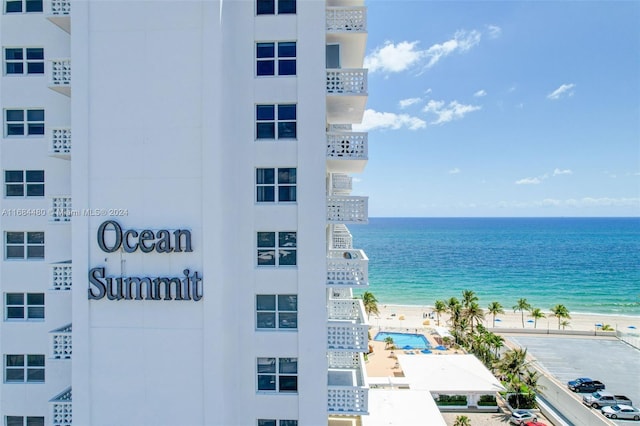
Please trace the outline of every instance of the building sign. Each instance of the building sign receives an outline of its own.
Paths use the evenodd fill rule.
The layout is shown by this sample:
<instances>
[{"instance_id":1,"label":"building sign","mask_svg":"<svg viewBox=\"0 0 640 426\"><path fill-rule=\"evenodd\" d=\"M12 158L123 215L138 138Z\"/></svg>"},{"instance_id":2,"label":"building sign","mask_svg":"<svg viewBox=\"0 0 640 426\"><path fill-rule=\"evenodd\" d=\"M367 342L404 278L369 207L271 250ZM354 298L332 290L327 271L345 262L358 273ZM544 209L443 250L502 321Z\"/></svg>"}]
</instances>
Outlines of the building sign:
<instances>
[{"instance_id":1,"label":"building sign","mask_svg":"<svg viewBox=\"0 0 640 426\"><path fill-rule=\"evenodd\" d=\"M184 269L181 276L175 277L125 277L107 276L105 267L96 267L89 270L88 277L89 281L88 296L89 300L98 300L105 297L109 300L171 300L182 301L187 300L200 301L203 296L202 278L196 270L192 272L188 269ZM148 229L140 231L131 229L123 231L119 223L113 220L109 220L102 223L98 229L97 236L97 244L103 252L112 253L121 249L127 253L133 253L139 250L144 253L171 253L192 252L191 234L189 230L177 230L171 231L164 229L154 232Z\"/></svg>"}]
</instances>

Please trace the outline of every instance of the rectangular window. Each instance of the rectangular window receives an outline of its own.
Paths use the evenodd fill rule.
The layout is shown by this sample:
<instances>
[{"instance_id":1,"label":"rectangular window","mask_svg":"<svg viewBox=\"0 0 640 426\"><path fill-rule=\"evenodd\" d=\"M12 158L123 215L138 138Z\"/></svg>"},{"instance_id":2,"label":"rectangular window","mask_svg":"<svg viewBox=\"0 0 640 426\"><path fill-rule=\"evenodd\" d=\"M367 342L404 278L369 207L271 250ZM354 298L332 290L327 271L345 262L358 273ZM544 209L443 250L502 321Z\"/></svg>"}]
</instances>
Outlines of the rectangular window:
<instances>
[{"instance_id":1,"label":"rectangular window","mask_svg":"<svg viewBox=\"0 0 640 426\"><path fill-rule=\"evenodd\" d=\"M45 381L45 355L19 355L7 354L5 357L5 383L41 383Z\"/></svg>"},{"instance_id":2,"label":"rectangular window","mask_svg":"<svg viewBox=\"0 0 640 426\"><path fill-rule=\"evenodd\" d=\"M256 327L259 329L297 329L297 295L256 295Z\"/></svg>"},{"instance_id":3,"label":"rectangular window","mask_svg":"<svg viewBox=\"0 0 640 426\"><path fill-rule=\"evenodd\" d=\"M43 0L5 0L5 13L22 13L43 12Z\"/></svg>"},{"instance_id":4,"label":"rectangular window","mask_svg":"<svg viewBox=\"0 0 640 426\"><path fill-rule=\"evenodd\" d=\"M293 266L297 265L297 232L257 232L257 262L258 266Z\"/></svg>"},{"instance_id":5,"label":"rectangular window","mask_svg":"<svg viewBox=\"0 0 640 426\"><path fill-rule=\"evenodd\" d=\"M5 61L5 74L10 75L39 74L44 74L44 48L5 48L5 53L4 57Z\"/></svg>"},{"instance_id":6,"label":"rectangular window","mask_svg":"<svg viewBox=\"0 0 640 426\"><path fill-rule=\"evenodd\" d=\"M257 11L257 15L289 14L296 14L296 0L256 0Z\"/></svg>"},{"instance_id":7,"label":"rectangular window","mask_svg":"<svg viewBox=\"0 0 640 426\"><path fill-rule=\"evenodd\" d=\"M45 115L43 109L5 109L5 136L9 137L16 136L42 136L45 132Z\"/></svg>"},{"instance_id":8,"label":"rectangular window","mask_svg":"<svg viewBox=\"0 0 640 426\"><path fill-rule=\"evenodd\" d=\"M25 259L29 260L38 259L44 259L45 255L44 232L5 232L5 259Z\"/></svg>"},{"instance_id":9,"label":"rectangular window","mask_svg":"<svg viewBox=\"0 0 640 426\"><path fill-rule=\"evenodd\" d=\"M6 314L5 318L8 320L39 320L45 318L45 297L44 293L6 293L5 298Z\"/></svg>"},{"instance_id":10,"label":"rectangular window","mask_svg":"<svg viewBox=\"0 0 640 426\"><path fill-rule=\"evenodd\" d=\"M296 202L296 168L258 168L256 171L256 190L257 202L275 202L277 198L278 202Z\"/></svg>"},{"instance_id":11,"label":"rectangular window","mask_svg":"<svg viewBox=\"0 0 640 426\"><path fill-rule=\"evenodd\" d=\"M258 76L273 76L296 75L296 42L267 42L256 44L256 72Z\"/></svg>"},{"instance_id":12,"label":"rectangular window","mask_svg":"<svg viewBox=\"0 0 640 426\"><path fill-rule=\"evenodd\" d=\"M297 135L296 118L297 120L296 104L282 104L278 105L256 105L256 139L295 139Z\"/></svg>"},{"instance_id":13,"label":"rectangular window","mask_svg":"<svg viewBox=\"0 0 640 426\"><path fill-rule=\"evenodd\" d=\"M258 419L258 426L297 426L299 421L295 420L287 420L265 419Z\"/></svg>"},{"instance_id":14,"label":"rectangular window","mask_svg":"<svg viewBox=\"0 0 640 426\"><path fill-rule=\"evenodd\" d=\"M257 358L257 371L258 391L285 392L297 392L297 358Z\"/></svg>"},{"instance_id":15,"label":"rectangular window","mask_svg":"<svg viewBox=\"0 0 640 426\"><path fill-rule=\"evenodd\" d=\"M4 174L5 182L5 197L44 197L44 170L28 170L24 171L20 170L6 170Z\"/></svg>"},{"instance_id":16,"label":"rectangular window","mask_svg":"<svg viewBox=\"0 0 640 426\"><path fill-rule=\"evenodd\" d=\"M44 426L44 417L40 416L29 416L25 417L21 416L5 416L5 426Z\"/></svg>"}]
</instances>

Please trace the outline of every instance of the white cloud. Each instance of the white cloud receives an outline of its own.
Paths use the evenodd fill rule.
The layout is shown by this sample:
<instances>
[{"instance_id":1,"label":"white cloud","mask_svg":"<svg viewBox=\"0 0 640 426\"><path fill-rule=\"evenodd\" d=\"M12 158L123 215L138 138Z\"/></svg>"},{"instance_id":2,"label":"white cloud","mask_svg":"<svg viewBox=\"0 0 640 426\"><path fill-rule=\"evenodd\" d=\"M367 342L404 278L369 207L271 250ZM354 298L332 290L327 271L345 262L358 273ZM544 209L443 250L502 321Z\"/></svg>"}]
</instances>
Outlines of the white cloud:
<instances>
[{"instance_id":1,"label":"white cloud","mask_svg":"<svg viewBox=\"0 0 640 426\"><path fill-rule=\"evenodd\" d=\"M515 184L520 185L531 185L535 184L536 185L541 183L542 179L538 177L527 177L529 178L524 178L519 180L515 182Z\"/></svg>"},{"instance_id":2,"label":"white cloud","mask_svg":"<svg viewBox=\"0 0 640 426\"><path fill-rule=\"evenodd\" d=\"M489 37L494 39L500 37L502 30L500 27L493 25L487 25L487 31L489 35Z\"/></svg>"},{"instance_id":3,"label":"white cloud","mask_svg":"<svg viewBox=\"0 0 640 426\"><path fill-rule=\"evenodd\" d=\"M482 89L474 93L473 97L483 97L487 95L487 93L486 91Z\"/></svg>"},{"instance_id":4,"label":"white cloud","mask_svg":"<svg viewBox=\"0 0 640 426\"><path fill-rule=\"evenodd\" d=\"M375 49L371 54L366 56L364 60L364 67L369 69L370 74L377 71L392 72L400 72L409 68L418 62L424 55L424 51L417 50L418 41L409 42L403 41L397 44L387 41L383 46Z\"/></svg>"},{"instance_id":5,"label":"white cloud","mask_svg":"<svg viewBox=\"0 0 640 426\"><path fill-rule=\"evenodd\" d=\"M430 124L440 124L463 118L467 114L481 109L481 106L469 105L465 105L461 104L456 101L452 101L446 106L444 101L440 101L430 100L423 109L424 112L436 114L438 118Z\"/></svg>"},{"instance_id":6,"label":"white cloud","mask_svg":"<svg viewBox=\"0 0 640 426\"><path fill-rule=\"evenodd\" d=\"M448 171L449 174L457 174L461 173L461 171L458 167L454 168Z\"/></svg>"},{"instance_id":7,"label":"white cloud","mask_svg":"<svg viewBox=\"0 0 640 426\"><path fill-rule=\"evenodd\" d=\"M473 30L471 31L457 30L452 39L446 41L440 44L435 44L428 48L424 53L428 60L428 61L425 67L429 68L433 66L443 58L457 51L463 52L467 51L479 43L481 38L480 32Z\"/></svg>"},{"instance_id":8,"label":"white cloud","mask_svg":"<svg viewBox=\"0 0 640 426\"><path fill-rule=\"evenodd\" d=\"M573 96L574 92L572 89L576 86L572 83L569 84L563 84L558 88L551 93L547 95L547 98L552 100L556 100L566 96Z\"/></svg>"},{"instance_id":9,"label":"white cloud","mask_svg":"<svg viewBox=\"0 0 640 426\"><path fill-rule=\"evenodd\" d=\"M570 175L573 173L572 170L568 169L561 170L561 169L556 168L553 173L553 176L562 175Z\"/></svg>"},{"instance_id":10,"label":"white cloud","mask_svg":"<svg viewBox=\"0 0 640 426\"><path fill-rule=\"evenodd\" d=\"M410 130L417 130L426 127L427 123L422 119L405 114L398 114L387 112L378 112L371 109L365 110L363 120L361 124L354 124L353 129L357 131L368 131L378 129L387 129L396 130L404 127Z\"/></svg>"},{"instance_id":11,"label":"white cloud","mask_svg":"<svg viewBox=\"0 0 640 426\"><path fill-rule=\"evenodd\" d=\"M399 103L400 108L403 109L415 104L421 102L421 98L407 98L409 99L400 100Z\"/></svg>"}]
</instances>

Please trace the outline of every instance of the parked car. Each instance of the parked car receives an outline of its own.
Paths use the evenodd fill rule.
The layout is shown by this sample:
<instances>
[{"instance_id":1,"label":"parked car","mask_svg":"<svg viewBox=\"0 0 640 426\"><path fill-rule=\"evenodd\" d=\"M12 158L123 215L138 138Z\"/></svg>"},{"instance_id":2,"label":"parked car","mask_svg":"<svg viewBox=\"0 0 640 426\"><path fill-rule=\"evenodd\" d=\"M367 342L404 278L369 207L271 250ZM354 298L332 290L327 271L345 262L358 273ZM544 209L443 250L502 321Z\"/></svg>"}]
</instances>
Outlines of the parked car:
<instances>
[{"instance_id":1,"label":"parked car","mask_svg":"<svg viewBox=\"0 0 640 426\"><path fill-rule=\"evenodd\" d=\"M546 424L541 422L535 421L531 421L526 423L525 422L525 426L547 426Z\"/></svg>"},{"instance_id":2,"label":"parked car","mask_svg":"<svg viewBox=\"0 0 640 426\"><path fill-rule=\"evenodd\" d=\"M510 419L510 423L516 425L524 425L528 422L536 422L537 418L536 414L532 413L531 411L518 409L512 412Z\"/></svg>"},{"instance_id":3,"label":"parked car","mask_svg":"<svg viewBox=\"0 0 640 426\"><path fill-rule=\"evenodd\" d=\"M614 419L640 420L640 409L634 407L629 405L616 405L612 406L606 406L602 408L602 412L606 417Z\"/></svg>"},{"instance_id":4,"label":"parked car","mask_svg":"<svg viewBox=\"0 0 640 426\"><path fill-rule=\"evenodd\" d=\"M624 395L615 395L609 392L599 391L591 394L583 396L583 403L588 406L595 408L601 408L607 406L620 405L618 404L628 405L632 405L632 401Z\"/></svg>"},{"instance_id":5,"label":"parked car","mask_svg":"<svg viewBox=\"0 0 640 426\"><path fill-rule=\"evenodd\" d=\"M578 379L571 381L567 383L569 389L575 392L590 393L605 389L605 386L602 382L588 378L578 378Z\"/></svg>"}]
</instances>

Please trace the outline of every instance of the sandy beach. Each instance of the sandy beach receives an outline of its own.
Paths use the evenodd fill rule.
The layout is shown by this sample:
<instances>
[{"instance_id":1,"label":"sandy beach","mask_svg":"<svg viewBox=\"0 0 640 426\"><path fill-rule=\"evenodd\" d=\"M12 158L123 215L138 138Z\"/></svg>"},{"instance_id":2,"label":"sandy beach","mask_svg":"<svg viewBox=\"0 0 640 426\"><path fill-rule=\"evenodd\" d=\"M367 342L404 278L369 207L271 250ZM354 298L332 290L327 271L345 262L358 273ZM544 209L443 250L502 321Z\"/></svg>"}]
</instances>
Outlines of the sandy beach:
<instances>
[{"instance_id":1,"label":"sandy beach","mask_svg":"<svg viewBox=\"0 0 640 426\"><path fill-rule=\"evenodd\" d=\"M437 319L432 306L391 305L378 302L380 315L370 315L369 322L370 326L381 329L388 328L421 329L424 327L437 325ZM595 324L609 325L615 330L626 332L640 332L640 316L607 315L597 314L575 314L570 312L569 326L565 327L567 331L594 331L600 328ZM504 308L505 313L496 316L495 329L505 329L522 328L521 312L514 312L513 309ZM558 330L558 320L550 312L545 311L546 318L538 319L536 325L528 312L524 312L524 328L533 329L535 325L537 329L546 330ZM489 328L493 327L492 315L486 314L485 306L485 320L483 325ZM440 314L440 326L447 326L448 314Z\"/></svg>"}]
</instances>

